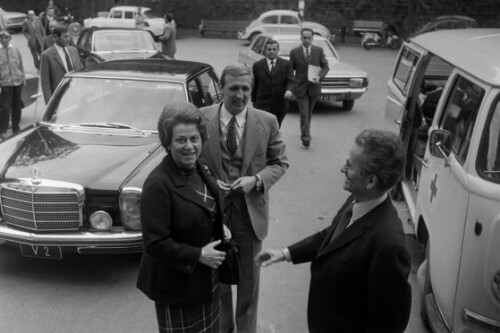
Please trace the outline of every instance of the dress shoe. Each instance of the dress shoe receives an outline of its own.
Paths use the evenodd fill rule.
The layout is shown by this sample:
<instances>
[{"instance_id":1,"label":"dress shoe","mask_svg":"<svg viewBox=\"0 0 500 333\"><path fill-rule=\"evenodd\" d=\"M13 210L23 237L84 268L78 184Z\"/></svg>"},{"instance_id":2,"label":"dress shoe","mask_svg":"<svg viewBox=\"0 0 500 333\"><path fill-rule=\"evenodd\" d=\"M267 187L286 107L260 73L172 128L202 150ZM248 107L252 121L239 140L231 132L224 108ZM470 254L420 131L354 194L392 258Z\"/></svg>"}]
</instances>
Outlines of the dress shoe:
<instances>
[{"instance_id":1,"label":"dress shoe","mask_svg":"<svg viewBox=\"0 0 500 333\"><path fill-rule=\"evenodd\" d=\"M302 139L302 144L305 148L309 148L310 144L310 140L308 139Z\"/></svg>"}]
</instances>

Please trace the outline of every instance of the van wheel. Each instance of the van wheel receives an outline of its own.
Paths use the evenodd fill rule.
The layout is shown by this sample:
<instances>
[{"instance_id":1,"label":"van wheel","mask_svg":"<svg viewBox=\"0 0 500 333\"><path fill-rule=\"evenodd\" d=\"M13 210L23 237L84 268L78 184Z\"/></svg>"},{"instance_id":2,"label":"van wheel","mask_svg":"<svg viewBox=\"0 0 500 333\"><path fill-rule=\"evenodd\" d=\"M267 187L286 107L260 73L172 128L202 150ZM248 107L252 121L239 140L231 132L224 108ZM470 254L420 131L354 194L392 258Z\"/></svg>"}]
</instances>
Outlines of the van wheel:
<instances>
[{"instance_id":1,"label":"van wheel","mask_svg":"<svg viewBox=\"0 0 500 333\"><path fill-rule=\"evenodd\" d=\"M372 46L375 42L373 38L368 38L363 45L363 47L367 50L371 50L372 48Z\"/></svg>"},{"instance_id":2,"label":"van wheel","mask_svg":"<svg viewBox=\"0 0 500 333\"><path fill-rule=\"evenodd\" d=\"M343 107L343 109L347 111L348 111L352 110L354 104L354 100L344 100L342 101Z\"/></svg>"},{"instance_id":3,"label":"van wheel","mask_svg":"<svg viewBox=\"0 0 500 333\"><path fill-rule=\"evenodd\" d=\"M419 268L417 275L418 276L422 274L424 277L423 286L421 294L421 302L422 300L420 311L420 316L423 323L425 327L429 329L431 328L429 320L427 314L426 303L425 299L428 294L432 292L430 280L429 259L429 243L427 240L425 254L425 259Z\"/></svg>"}]
</instances>

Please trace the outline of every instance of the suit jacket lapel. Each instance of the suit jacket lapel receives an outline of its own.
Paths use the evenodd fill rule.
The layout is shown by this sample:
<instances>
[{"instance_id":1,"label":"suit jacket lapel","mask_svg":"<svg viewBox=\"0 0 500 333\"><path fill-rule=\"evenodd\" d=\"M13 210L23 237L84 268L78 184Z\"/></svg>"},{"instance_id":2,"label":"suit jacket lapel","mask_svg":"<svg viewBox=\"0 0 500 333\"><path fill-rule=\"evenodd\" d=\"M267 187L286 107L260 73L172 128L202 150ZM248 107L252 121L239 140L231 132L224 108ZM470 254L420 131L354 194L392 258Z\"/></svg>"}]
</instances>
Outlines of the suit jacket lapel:
<instances>
[{"instance_id":1,"label":"suit jacket lapel","mask_svg":"<svg viewBox=\"0 0 500 333\"><path fill-rule=\"evenodd\" d=\"M205 148L209 150L210 154L210 159L214 165L210 168L214 172L217 179L223 179L221 174L219 174L219 171L222 170L222 160L220 148L220 118L219 114L222 103L220 103L213 106L205 113L207 118L207 130L209 138L213 139L208 140L207 144Z\"/></svg>"},{"instance_id":2,"label":"suit jacket lapel","mask_svg":"<svg viewBox=\"0 0 500 333\"><path fill-rule=\"evenodd\" d=\"M66 68L63 61L60 56L57 50L55 45L52 45L53 49L54 57L61 66L63 68L64 72L67 72Z\"/></svg>"},{"instance_id":3,"label":"suit jacket lapel","mask_svg":"<svg viewBox=\"0 0 500 333\"><path fill-rule=\"evenodd\" d=\"M260 134L262 131L262 125L260 120L255 110L250 106L248 106L246 122L245 131L244 152L241 173L242 176L246 175L249 166L253 158L254 153L256 149L258 141L260 138Z\"/></svg>"},{"instance_id":4,"label":"suit jacket lapel","mask_svg":"<svg viewBox=\"0 0 500 333\"><path fill-rule=\"evenodd\" d=\"M391 199L388 197L385 201L363 216L358 220L357 220L348 228L343 231L334 241L330 243L331 236L335 230L334 226L330 231L323 244L320 251L318 253L317 257L327 254L347 245L357 239L363 236L365 229L369 229L375 224L379 217L382 212L386 209L386 205L389 204ZM339 223L340 219L340 215L336 222L335 226ZM342 213L347 206L344 206L342 212Z\"/></svg>"}]
</instances>

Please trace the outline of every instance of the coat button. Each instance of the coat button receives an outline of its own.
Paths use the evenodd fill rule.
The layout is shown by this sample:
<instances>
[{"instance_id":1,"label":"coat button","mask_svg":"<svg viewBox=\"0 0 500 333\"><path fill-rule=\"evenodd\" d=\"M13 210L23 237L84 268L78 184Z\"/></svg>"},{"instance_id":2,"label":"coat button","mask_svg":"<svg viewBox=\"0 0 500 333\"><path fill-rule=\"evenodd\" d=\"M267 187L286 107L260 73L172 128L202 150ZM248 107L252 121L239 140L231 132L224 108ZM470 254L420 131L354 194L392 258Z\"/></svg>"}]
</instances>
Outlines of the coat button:
<instances>
[{"instance_id":1,"label":"coat button","mask_svg":"<svg viewBox=\"0 0 500 333\"><path fill-rule=\"evenodd\" d=\"M187 271L190 271L192 267L190 266L192 265L187 265L186 268Z\"/></svg>"}]
</instances>

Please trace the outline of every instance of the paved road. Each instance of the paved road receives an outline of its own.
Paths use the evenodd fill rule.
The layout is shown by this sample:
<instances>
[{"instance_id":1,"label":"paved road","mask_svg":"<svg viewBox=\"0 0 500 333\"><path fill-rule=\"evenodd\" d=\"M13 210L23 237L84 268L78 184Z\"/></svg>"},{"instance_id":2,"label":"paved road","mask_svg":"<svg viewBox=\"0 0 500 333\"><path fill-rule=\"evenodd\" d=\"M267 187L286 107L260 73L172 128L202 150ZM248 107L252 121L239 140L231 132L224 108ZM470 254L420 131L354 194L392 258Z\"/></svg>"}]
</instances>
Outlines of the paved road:
<instances>
[{"instance_id":1,"label":"paved road","mask_svg":"<svg viewBox=\"0 0 500 333\"><path fill-rule=\"evenodd\" d=\"M0 332L100 332L155 332L156 328L153 304L134 288L139 257L135 256L68 256L62 261L40 261L22 257L17 249L0 245ZM393 124L383 118L386 92L385 84L394 62L396 53L383 49L368 52L358 47L339 47L338 51L343 59L367 70L370 78L370 89L362 99L356 102L353 112L346 112L334 104L321 104L312 121L312 147L308 150L303 150L300 140L298 114L288 114L283 123L282 130L291 166L287 173L271 191L271 216L269 236L264 243L265 247L280 248L323 228L328 224L348 194L342 190L343 176L340 169L357 133L367 127L395 129ZM292 265L283 263L262 270L259 316L259 333L301 333L307 331L306 308L309 277L309 265ZM211 63L220 74L225 65L237 62L237 51L245 45L240 41L190 38L179 40L177 58ZM412 316L406 333L426 333L418 317L419 300L416 285L416 270L421 260L421 254L410 234L408 238L413 260L410 281L413 285L414 299ZM13 43L22 47L28 70L35 71L23 36L15 35ZM404 205L400 203L399 208L405 230L412 234L412 226L408 223ZM23 114L22 125L33 122L33 109Z\"/></svg>"}]
</instances>

